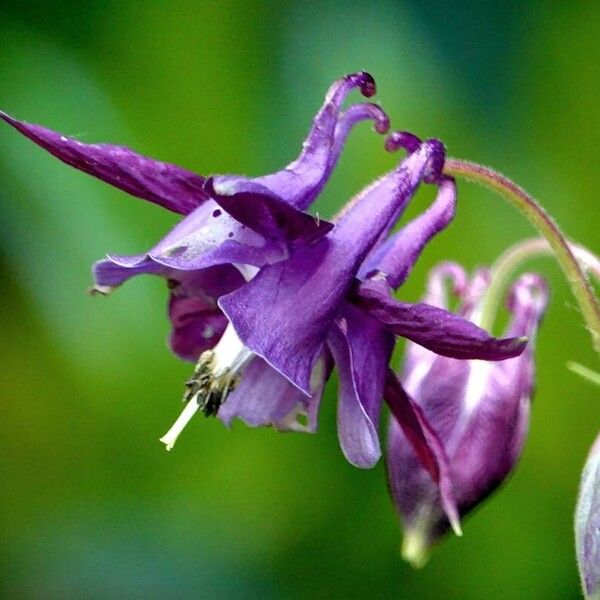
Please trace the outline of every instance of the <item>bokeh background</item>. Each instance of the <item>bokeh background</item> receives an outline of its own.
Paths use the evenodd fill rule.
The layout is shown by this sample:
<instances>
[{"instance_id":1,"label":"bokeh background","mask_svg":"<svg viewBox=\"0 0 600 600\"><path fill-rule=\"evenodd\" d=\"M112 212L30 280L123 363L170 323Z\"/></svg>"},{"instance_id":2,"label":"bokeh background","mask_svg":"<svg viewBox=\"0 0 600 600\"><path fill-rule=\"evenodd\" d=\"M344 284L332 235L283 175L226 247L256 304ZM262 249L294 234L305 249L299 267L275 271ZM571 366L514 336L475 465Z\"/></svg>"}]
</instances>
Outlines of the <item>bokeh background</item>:
<instances>
[{"instance_id":1,"label":"bokeh background","mask_svg":"<svg viewBox=\"0 0 600 600\"><path fill-rule=\"evenodd\" d=\"M215 420L196 419L170 455L158 441L180 409L181 386L191 369L167 352L164 284L156 278L136 278L109 298L89 298L90 264L106 252L135 253L149 248L175 221L175 217L64 166L6 126L0 129L1 413L0 574L3 598L197 597L202 598L407 598L490 599L579 598L579 586L573 551L572 515L582 463L600 424L598 390L564 369L568 359L595 366L588 335L558 268L547 258L532 264L551 279L553 299L538 346L539 378L530 436L520 466L510 482L465 523L463 539L446 539L424 570L412 571L399 557L400 528L387 495L383 466L364 472L347 465L339 450L335 430L335 380L329 385L317 435L305 436L250 429L239 423L230 432ZM330 81L347 72L365 68L374 74L380 87L376 98L387 108L396 127L444 139L451 154L496 166L534 193L574 239L600 251L598 189L600 121L600 4L588 2L345 2L297 3L158 1L49 1L0 4L0 106L18 117L79 136L83 141L112 141L203 173L230 172L261 174L275 170L293 158ZM500 199L462 182L456 223L430 246L402 295L411 301L419 297L428 268L443 257L456 259L470 268L489 262L510 244L533 233L526 221ZM395 164L382 150L382 140L364 125L352 135L340 165L315 209L330 216L359 188ZM415 211L430 199L425 193L415 201Z\"/></svg>"}]
</instances>

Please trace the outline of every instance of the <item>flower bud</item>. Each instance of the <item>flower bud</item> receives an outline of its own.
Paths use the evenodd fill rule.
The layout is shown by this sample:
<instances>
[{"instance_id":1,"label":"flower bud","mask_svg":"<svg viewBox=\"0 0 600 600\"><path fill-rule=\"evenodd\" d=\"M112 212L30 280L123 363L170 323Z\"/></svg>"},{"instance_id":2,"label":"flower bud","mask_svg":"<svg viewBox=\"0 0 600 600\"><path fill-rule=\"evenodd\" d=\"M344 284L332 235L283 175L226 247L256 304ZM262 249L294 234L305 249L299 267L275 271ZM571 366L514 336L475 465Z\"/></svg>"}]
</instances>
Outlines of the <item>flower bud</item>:
<instances>
[{"instance_id":1,"label":"flower bud","mask_svg":"<svg viewBox=\"0 0 600 600\"><path fill-rule=\"evenodd\" d=\"M512 337L529 336L530 342L521 356L498 362L475 360L459 360L436 355L412 343L408 344L402 381L408 393L420 407L443 444L449 460L453 492L461 518L487 497L512 471L519 457L528 428L530 405L534 384L533 341L548 300L545 282L537 275L527 274L520 277L511 288L507 305L512 316L506 335ZM399 426L393 420L390 429L387 465L389 489L404 527L403 557L415 566L423 566L431 547L450 527L440 502L439 492L418 460ZM483 294L488 284L488 272L480 271L468 282L461 268L453 264L443 264L431 273L425 302L444 307L446 300L444 290L445 279L452 279L454 292L461 300L457 310L462 316L476 323L481 310Z\"/></svg>"},{"instance_id":2,"label":"flower bud","mask_svg":"<svg viewBox=\"0 0 600 600\"><path fill-rule=\"evenodd\" d=\"M575 517L575 533L578 564L585 597L590 600L600 600L600 434L594 444L582 473L581 484Z\"/></svg>"}]
</instances>

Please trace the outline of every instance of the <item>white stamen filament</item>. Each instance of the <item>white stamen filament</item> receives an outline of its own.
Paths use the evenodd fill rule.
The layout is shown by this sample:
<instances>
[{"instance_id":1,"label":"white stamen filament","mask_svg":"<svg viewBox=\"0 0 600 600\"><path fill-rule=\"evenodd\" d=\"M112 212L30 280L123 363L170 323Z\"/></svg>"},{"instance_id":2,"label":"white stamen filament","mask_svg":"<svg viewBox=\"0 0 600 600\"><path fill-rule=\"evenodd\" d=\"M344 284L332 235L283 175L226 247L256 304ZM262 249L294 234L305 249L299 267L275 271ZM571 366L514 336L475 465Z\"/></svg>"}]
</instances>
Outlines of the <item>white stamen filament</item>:
<instances>
[{"instance_id":1,"label":"white stamen filament","mask_svg":"<svg viewBox=\"0 0 600 600\"><path fill-rule=\"evenodd\" d=\"M160 438L160 441L165 444L167 452L173 448L176 441L180 434L198 410L199 406L197 398L192 398L186 405L184 409L166 434Z\"/></svg>"},{"instance_id":2,"label":"white stamen filament","mask_svg":"<svg viewBox=\"0 0 600 600\"><path fill-rule=\"evenodd\" d=\"M199 386L198 390L189 400L181 413L167 433L159 440L165 444L168 451L172 449L178 437L192 418L201 407L201 402L207 394L214 393L224 400L231 387L236 374L249 362L253 354L241 341L232 325L229 324L218 343L212 351L208 351L200 357L198 365L204 367L204 373L208 375L206 382Z\"/></svg>"}]
</instances>

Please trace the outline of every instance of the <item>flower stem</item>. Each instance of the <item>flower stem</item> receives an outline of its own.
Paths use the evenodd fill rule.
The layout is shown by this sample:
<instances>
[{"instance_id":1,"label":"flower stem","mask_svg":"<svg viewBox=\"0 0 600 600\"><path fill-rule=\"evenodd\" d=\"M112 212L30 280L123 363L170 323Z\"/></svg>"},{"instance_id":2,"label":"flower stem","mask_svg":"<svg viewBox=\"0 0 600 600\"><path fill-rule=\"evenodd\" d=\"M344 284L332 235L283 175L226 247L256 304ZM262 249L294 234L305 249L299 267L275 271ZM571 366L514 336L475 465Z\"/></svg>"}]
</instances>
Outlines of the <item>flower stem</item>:
<instances>
[{"instance_id":1,"label":"flower stem","mask_svg":"<svg viewBox=\"0 0 600 600\"><path fill-rule=\"evenodd\" d=\"M565 275L579 306L586 325L592 337L593 348L600 354L600 305L594 291L578 261L571 249L568 242L552 218L532 196L505 176L487 167L466 161L450 158L445 161L444 174L469 180L490 188L500 194L526 216L529 220L547 240L557 260Z\"/></svg>"},{"instance_id":2,"label":"flower stem","mask_svg":"<svg viewBox=\"0 0 600 600\"><path fill-rule=\"evenodd\" d=\"M481 322L482 326L490 331L505 293L505 289L511 282L514 272L525 262L539 256L552 255L553 251L545 238L531 238L522 241L510 247L495 261L490 270L489 285L484 297ZM600 259L584 247L569 242L569 248L578 261L581 269L586 273L592 273L594 277L600 281Z\"/></svg>"}]
</instances>

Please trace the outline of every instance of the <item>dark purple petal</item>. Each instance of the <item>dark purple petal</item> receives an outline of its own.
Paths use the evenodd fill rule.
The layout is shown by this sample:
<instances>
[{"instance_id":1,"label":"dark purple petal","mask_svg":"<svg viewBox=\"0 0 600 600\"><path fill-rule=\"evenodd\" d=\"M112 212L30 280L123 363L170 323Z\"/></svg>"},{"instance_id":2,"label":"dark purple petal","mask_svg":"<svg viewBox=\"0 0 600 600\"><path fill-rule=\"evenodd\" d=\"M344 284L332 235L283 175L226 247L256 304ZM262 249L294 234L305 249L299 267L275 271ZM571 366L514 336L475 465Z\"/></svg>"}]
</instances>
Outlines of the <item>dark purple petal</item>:
<instances>
[{"instance_id":1,"label":"dark purple petal","mask_svg":"<svg viewBox=\"0 0 600 600\"><path fill-rule=\"evenodd\" d=\"M188 297L171 295L169 303L169 315L172 325L169 341L170 347L176 355L185 360L195 362L203 351L213 348L222 335L227 325L227 319L213 302L209 302L203 297Z\"/></svg>"},{"instance_id":2,"label":"dark purple petal","mask_svg":"<svg viewBox=\"0 0 600 600\"><path fill-rule=\"evenodd\" d=\"M600 596L600 435L593 445L582 474L577 506L575 516L575 534L578 565L585 596L588 600L597 600Z\"/></svg>"},{"instance_id":3,"label":"dark purple petal","mask_svg":"<svg viewBox=\"0 0 600 600\"><path fill-rule=\"evenodd\" d=\"M445 513L457 534L461 533L459 516L453 493L453 485L449 462L443 446L435 431L430 426L420 407L408 396L394 373L389 370L385 385L385 399L396 422L401 428L412 447L420 462L437 486ZM388 482L394 496L394 490L406 474L397 470L397 464L388 460Z\"/></svg>"},{"instance_id":4,"label":"dark purple petal","mask_svg":"<svg viewBox=\"0 0 600 600\"><path fill-rule=\"evenodd\" d=\"M446 178L440 185L439 191L435 201L430 207L392 236L369 256L361 268L358 277L364 279L376 273L380 273L392 288L398 288L406 279L424 248L430 240L447 226L454 217L456 202L456 187L454 181Z\"/></svg>"},{"instance_id":5,"label":"dark purple petal","mask_svg":"<svg viewBox=\"0 0 600 600\"><path fill-rule=\"evenodd\" d=\"M394 338L376 322L367 317L358 310L348 304L331 329L328 338L328 343L339 372L339 394L337 424L340 445L345 456L350 463L360 468L371 468L376 464L381 455L378 432L378 424L383 396L384 383L393 347Z\"/></svg>"},{"instance_id":6,"label":"dark purple petal","mask_svg":"<svg viewBox=\"0 0 600 600\"><path fill-rule=\"evenodd\" d=\"M155 160L138 154L126 147L106 144L87 144L40 126L19 121L0 111L0 117L24 135L65 163L100 179L134 196L156 203L176 213L187 214L208 198L203 190L205 178L175 165Z\"/></svg>"},{"instance_id":7,"label":"dark purple petal","mask_svg":"<svg viewBox=\"0 0 600 600\"><path fill-rule=\"evenodd\" d=\"M221 179L216 184L211 177L207 182L206 189L208 193L226 212L240 223L249 227L266 238L288 243L292 245L300 243L309 244L324 236L333 228L332 224L302 212L296 209L271 193L265 188L258 184L251 184L247 181L233 178Z\"/></svg>"},{"instance_id":8,"label":"dark purple petal","mask_svg":"<svg viewBox=\"0 0 600 600\"><path fill-rule=\"evenodd\" d=\"M244 370L239 384L228 396L226 402L219 408L218 417L228 426L234 418L239 418L250 426L255 427L271 425L281 431L302 431L311 433L316 431L318 411L324 385L330 369L324 357L319 366L322 370L317 375L317 381L313 395L309 398L260 358L256 356ZM302 417L306 417L306 423L300 422Z\"/></svg>"},{"instance_id":9,"label":"dark purple petal","mask_svg":"<svg viewBox=\"0 0 600 600\"><path fill-rule=\"evenodd\" d=\"M169 303L169 316L172 326L169 342L173 352L185 360L196 361L202 352L213 347L218 342L228 323L217 304L217 300L220 296L240 287L245 281L237 269L230 265L222 265L193 272L186 271L180 272L169 269L162 274L167 278L171 292Z\"/></svg>"},{"instance_id":10,"label":"dark purple petal","mask_svg":"<svg viewBox=\"0 0 600 600\"><path fill-rule=\"evenodd\" d=\"M462 359L503 360L517 356L522 353L527 343L527 339L522 337L502 339L493 338L484 330L454 313L423 303L411 304L397 301L390 297L387 287L383 282L370 281L361 284L356 300L358 305L394 333L421 345L437 354Z\"/></svg>"},{"instance_id":11,"label":"dark purple petal","mask_svg":"<svg viewBox=\"0 0 600 600\"><path fill-rule=\"evenodd\" d=\"M245 345L265 360L306 393L310 395L310 377L315 360L321 351L331 324L340 309L345 295L360 265L389 223L408 203L435 148L435 144L425 143L419 150L405 160L398 168L364 190L355 205L343 215L329 235L311 246L298 248L288 260L263 268L247 285L220 299L220 304Z\"/></svg>"}]
</instances>

